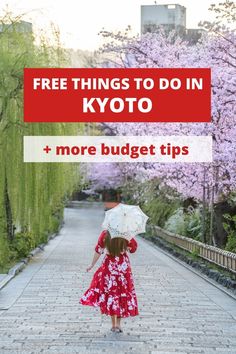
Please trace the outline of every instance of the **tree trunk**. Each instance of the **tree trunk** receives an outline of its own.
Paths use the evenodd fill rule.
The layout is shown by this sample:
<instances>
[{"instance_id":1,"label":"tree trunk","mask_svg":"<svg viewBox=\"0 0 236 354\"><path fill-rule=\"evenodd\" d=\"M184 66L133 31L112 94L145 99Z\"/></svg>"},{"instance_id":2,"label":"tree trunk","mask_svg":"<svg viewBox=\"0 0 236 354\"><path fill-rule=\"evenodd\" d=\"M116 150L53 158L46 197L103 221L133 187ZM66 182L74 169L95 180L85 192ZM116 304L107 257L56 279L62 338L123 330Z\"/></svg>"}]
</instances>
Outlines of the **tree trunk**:
<instances>
[{"instance_id":1,"label":"tree trunk","mask_svg":"<svg viewBox=\"0 0 236 354\"><path fill-rule=\"evenodd\" d=\"M223 227L223 222L225 222L223 215L227 213L231 215L235 215L236 213L236 207L234 207L230 206L227 202L223 202L216 204L214 208L215 214L215 238L216 246L223 248L225 247L227 240L227 234Z\"/></svg>"}]
</instances>

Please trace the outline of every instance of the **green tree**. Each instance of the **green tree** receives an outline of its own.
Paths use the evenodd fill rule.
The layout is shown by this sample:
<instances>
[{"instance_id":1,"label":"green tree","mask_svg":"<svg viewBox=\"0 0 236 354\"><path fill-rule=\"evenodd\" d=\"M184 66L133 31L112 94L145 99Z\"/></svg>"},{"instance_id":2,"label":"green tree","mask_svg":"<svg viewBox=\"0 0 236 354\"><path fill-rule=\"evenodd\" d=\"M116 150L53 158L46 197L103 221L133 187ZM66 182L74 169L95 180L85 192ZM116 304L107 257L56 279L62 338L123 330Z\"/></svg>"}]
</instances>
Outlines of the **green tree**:
<instances>
[{"instance_id":1,"label":"green tree","mask_svg":"<svg viewBox=\"0 0 236 354\"><path fill-rule=\"evenodd\" d=\"M82 129L82 125L77 123L24 123L23 118L23 68L28 67L58 67L66 65L66 57L60 45L58 32L54 31L55 37L54 45L50 45L45 38L41 38L40 44L36 46L34 35L25 22L19 17L13 18L9 12L0 20L0 148L0 159L1 163L0 176L0 268L19 257L24 256L39 243L46 241L49 234L57 231L63 219L64 203L70 196L75 188L79 189L80 181L80 165L71 163L23 163L23 135L78 135Z\"/></svg>"}]
</instances>

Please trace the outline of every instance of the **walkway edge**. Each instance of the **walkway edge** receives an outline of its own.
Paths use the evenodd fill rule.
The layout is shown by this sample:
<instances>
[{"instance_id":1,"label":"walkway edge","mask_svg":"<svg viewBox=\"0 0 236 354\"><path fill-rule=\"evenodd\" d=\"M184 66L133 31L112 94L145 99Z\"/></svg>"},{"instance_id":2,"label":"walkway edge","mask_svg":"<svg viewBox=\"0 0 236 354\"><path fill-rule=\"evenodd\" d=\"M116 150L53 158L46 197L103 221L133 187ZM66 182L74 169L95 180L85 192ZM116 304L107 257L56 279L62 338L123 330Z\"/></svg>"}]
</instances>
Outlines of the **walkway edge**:
<instances>
[{"instance_id":1,"label":"walkway edge","mask_svg":"<svg viewBox=\"0 0 236 354\"><path fill-rule=\"evenodd\" d=\"M142 239L146 242L151 246L158 249L158 251L162 252L164 254L180 264L192 272L197 275L201 278L205 280L212 285L226 294L230 297L236 300L236 296L230 291L229 291L218 283L214 281L210 278L202 273L196 270L185 262L179 259L157 245L155 244L151 241L147 239L142 237Z\"/></svg>"},{"instance_id":2,"label":"walkway edge","mask_svg":"<svg viewBox=\"0 0 236 354\"><path fill-rule=\"evenodd\" d=\"M50 235L49 236L47 242L43 243L39 245L34 249L30 252L28 256L24 258L19 262L14 265L8 272L4 278L0 282L0 291L19 273L26 267L29 262L35 255L44 250L45 246L53 239L57 236L59 235L60 230L64 223L64 222L61 223L59 231Z\"/></svg>"}]
</instances>

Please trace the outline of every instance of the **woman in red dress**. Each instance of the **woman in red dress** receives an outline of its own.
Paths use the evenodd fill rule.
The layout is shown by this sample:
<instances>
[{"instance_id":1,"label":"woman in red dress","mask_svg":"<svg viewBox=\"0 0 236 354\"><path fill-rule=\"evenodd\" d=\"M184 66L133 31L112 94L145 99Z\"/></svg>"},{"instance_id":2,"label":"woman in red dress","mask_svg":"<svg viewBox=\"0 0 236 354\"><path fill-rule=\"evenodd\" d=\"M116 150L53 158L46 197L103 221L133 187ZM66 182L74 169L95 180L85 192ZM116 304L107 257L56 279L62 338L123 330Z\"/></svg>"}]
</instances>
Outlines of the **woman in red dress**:
<instances>
[{"instance_id":1,"label":"woman in red dress","mask_svg":"<svg viewBox=\"0 0 236 354\"><path fill-rule=\"evenodd\" d=\"M111 330L115 332L122 332L120 324L121 318L139 315L138 307L133 278L129 258L127 252L134 253L137 248L137 241L133 238L129 241L121 237L111 238L109 232L105 230L100 235L96 245L93 260L87 271L91 270L101 255L106 249L106 252L101 265L94 274L94 275L89 288L80 299L80 304L100 307L101 313L111 316L112 324Z\"/></svg>"}]
</instances>

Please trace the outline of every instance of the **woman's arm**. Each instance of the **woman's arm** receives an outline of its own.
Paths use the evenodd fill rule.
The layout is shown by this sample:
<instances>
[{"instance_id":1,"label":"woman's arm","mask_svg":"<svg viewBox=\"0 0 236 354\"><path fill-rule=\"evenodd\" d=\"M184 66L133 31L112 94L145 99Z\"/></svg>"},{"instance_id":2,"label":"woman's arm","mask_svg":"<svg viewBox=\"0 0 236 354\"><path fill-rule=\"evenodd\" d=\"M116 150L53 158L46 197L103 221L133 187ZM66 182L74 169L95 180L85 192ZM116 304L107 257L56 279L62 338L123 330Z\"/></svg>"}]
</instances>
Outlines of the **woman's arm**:
<instances>
[{"instance_id":1,"label":"woman's arm","mask_svg":"<svg viewBox=\"0 0 236 354\"><path fill-rule=\"evenodd\" d=\"M86 269L87 272L91 270L96 263L100 257L100 254L95 251L91 265Z\"/></svg>"},{"instance_id":2,"label":"woman's arm","mask_svg":"<svg viewBox=\"0 0 236 354\"><path fill-rule=\"evenodd\" d=\"M95 247L95 251L91 265L87 268L87 272L91 270L98 260L101 254L103 254L105 245L104 244L104 240L106 236L106 230L103 230L100 235L98 239L98 241Z\"/></svg>"}]
</instances>

